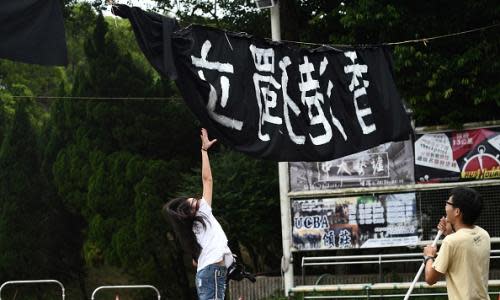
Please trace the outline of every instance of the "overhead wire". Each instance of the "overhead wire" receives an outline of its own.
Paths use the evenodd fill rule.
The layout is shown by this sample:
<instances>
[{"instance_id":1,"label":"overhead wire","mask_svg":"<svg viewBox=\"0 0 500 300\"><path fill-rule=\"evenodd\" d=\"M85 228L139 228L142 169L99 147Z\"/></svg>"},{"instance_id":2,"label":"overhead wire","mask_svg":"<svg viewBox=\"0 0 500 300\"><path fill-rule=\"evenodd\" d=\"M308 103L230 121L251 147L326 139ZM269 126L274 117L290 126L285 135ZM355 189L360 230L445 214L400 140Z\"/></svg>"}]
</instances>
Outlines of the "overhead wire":
<instances>
[{"instance_id":1,"label":"overhead wire","mask_svg":"<svg viewBox=\"0 0 500 300\"><path fill-rule=\"evenodd\" d=\"M485 30L493 28L500 26L500 22L496 24L474 28L469 30L447 34L430 37L415 39L408 40L397 42L387 42L376 44L368 44L362 46L370 46L391 45L397 45L413 43L422 43L420 42L426 43L431 40L433 40L455 36L457 36L471 33ZM289 40L280 40L283 42L313 46L319 46L342 47L352 47L357 45L341 44L317 43L295 41Z\"/></svg>"},{"instance_id":2,"label":"overhead wire","mask_svg":"<svg viewBox=\"0 0 500 300\"><path fill-rule=\"evenodd\" d=\"M15 95L9 97L16 98L28 98L45 99L49 100L54 99L64 99L87 100L182 100L182 97L178 97L174 96L170 97L111 97L89 96L29 96ZM366 46L375 46L386 45L390 46L407 44L412 43L422 43L427 44L428 41L439 39L463 35L475 32L486 30L500 26L500 22L496 24L479 27L459 32L423 38L407 40L398 42L392 42L369 45L363 45ZM352 47L356 45L336 44L322 44L316 43L285 40L280 41L284 42L305 45L330 47L336 49L332 47Z\"/></svg>"}]
</instances>

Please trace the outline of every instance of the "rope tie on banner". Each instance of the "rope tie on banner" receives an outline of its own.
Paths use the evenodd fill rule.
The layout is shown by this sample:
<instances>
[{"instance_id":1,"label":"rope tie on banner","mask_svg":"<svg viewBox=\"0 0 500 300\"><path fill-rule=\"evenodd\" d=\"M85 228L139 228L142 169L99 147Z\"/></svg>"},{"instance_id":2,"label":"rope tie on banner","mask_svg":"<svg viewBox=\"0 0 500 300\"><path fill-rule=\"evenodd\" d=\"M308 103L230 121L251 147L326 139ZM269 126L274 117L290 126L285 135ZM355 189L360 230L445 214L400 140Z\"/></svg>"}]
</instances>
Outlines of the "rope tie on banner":
<instances>
[{"instance_id":1,"label":"rope tie on banner","mask_svg":"<svg viewBox=\"0 0 500 300\"><path fill-rule=\"evenodd\" d=\"M227 35L227 32L225 32L225 36L228 43L232 51L234 51L234 50L230 41Z\"/></svg>"}]
</instances>

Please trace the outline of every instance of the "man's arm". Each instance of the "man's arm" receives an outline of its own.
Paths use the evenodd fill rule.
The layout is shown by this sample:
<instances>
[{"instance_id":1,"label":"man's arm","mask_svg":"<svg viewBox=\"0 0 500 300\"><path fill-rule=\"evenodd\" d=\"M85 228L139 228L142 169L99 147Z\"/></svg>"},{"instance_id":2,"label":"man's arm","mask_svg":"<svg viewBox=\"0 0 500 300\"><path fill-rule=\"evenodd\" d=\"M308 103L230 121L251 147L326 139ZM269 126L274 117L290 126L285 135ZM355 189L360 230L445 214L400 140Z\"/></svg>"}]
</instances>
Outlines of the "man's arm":
<instances>
[{"instance_id":1,"label":"man's arm","mask_svg":"<svg viewBox=\"0 0 500 300\"><path fill-rule=\"evenodd\" d=\"M202 171L203 195L203 197L211 207L212 201L213 181L209 158L208 153L209 148L218 140L215 139L210 141L208 138L208 134L206 129L202 128L201 133L201 143Z\"/></svg>"},{"instance_id":2,"label":"man's arm","mask_svg":"<svg viewBox=\"0 0 500 300\"><path fill-rule=\"evenodd\" d=\"M435 270L432 265L434 261L434 257L436 257L437 249L435 246L427 245L424 249L423 253L425 258L426 257L433 257L425 260L425 280L427 284L432 285L436 283L441 277L443 274Z\"/></svg>"},{"instance_id":3,"label":"man's arm","mask_svg":"<svg viewBox=\"0 0 500 300\"><path fill-rule=\"evenodd\" d=\"M434 284L441 278L443 274L435 270L432 265L433 261L432 259L428 259L425 266L425 280L427 284L432 285Z\"/></svg>"}]
</instances>

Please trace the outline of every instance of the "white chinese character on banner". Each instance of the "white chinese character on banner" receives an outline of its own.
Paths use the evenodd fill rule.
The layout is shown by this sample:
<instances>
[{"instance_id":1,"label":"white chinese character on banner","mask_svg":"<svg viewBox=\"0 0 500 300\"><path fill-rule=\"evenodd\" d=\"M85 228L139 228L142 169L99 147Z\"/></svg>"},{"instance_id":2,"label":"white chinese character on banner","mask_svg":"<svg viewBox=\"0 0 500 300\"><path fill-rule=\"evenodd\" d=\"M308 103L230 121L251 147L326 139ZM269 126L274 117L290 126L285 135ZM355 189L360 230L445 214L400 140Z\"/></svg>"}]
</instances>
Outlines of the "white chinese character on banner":
<instances>
[{"instance_id":1,"label":"white chinese character on banner","mask_svg":"<svg viewBox=\"0 0 500 300\"><path fill-rule=\"evenodd\" d=\"M331 169L334 165L333 161L328 161L324 162L318 163L320 167L318 171L318 180L323 180L328 181L330 178L329 173ZM322 179L321 175L323 171L324 175L324 176Z\"/></svg>"},{"instance_id":2,"label":"white chinese character on banner","mask_svg":"<svg viewBox=\"0 0 500 300\"><path fill-rule=\"evenodd\" d=\"M291 60L287 55L279 62L279 66L282 71L282 76L281 81L283 96L284 104L283 109L283 113L287 130L290 138L294 143L299 144L305 144L305 136L301 135L297 135L294 131L290 120L290 116L288 108L290 108L296 117L300 114L300 110L296 103L291 99L287 92L288 82L288 74L286 68L291 64Z\"/></svg>"},{"instance_id":3,"label":"white chinese character on banner","mask_svg":"<svg viewBox=\"0 0 500 300\"><path fill-rule=\"evenodd\" d=\"M373 159L372 158L371 163L373 170L373 175L374 175L379 172L383 172L384 170L383 160L381 156L379 154L377 157L377 160Z\"/></svg>"},{"instance_id":4,"label":"white chinese character on banner","mask_svg":"<svg viewBox=\"0 0 500 300\"><path fill-rule=\"evenodd\" d=\"M210 88L209 99L207 106L207 110L210 117L215 121L226 127L241 131L243 126L243 122L215 112L218 104L219 96L214 86L210 82L209 84ZM234 72L233 65L229 64L229 63L213 62L207 60L208 53L211 47L211 42L207 39L202 46L200 57L191 56L192 64L199 68L210 70L215 70L221 73L233 74ZM230 84L228 77L221 75L220 80L221 91L220 92L220 105L223 109L227 106L229 94ZM198 75L202 80L206 81L206 77L202 70L198 70Z\"/></svg>"},{"instance_id":5,"label":"white chinese character on banner","mask_svg":"<svg viewBox=\"0 0 500 300\"><path fill-rule=\"evenodd\" d=\"M347 136L346 135L343 127L339 120L334 116L333 111L333 103L331 100L329 110L332 120L333 125L336 127L343 137L345 141L347 140ZM326 57L324 57L324 58L320 65L320 69L319 72L320 76L322 76L326 70L326 66L327 67L329 62L328 61ZM332 91L334 86L331 80L328 80L327 92L326 93L327 97L330 99L332 95Z\"/></svg>"},{"instance_id":6,"label":"white chinese character on banner","mask_svg":"<svg viewBox=\"0 0 500 300\"><path fill-rule=\"evenodd\" d=\"M301 81L299 84L299 89L301 92L301 97L302 103L306 105L308 109L308 114L310 121L310 125L322 125L324 133L320 135L316 136L309 135L313 144L316 145L322 145L328 143L332 137L332 129L330 124L327 120L323 111L322 105L324 102L324 97L322 93L318 92L320 82L312 77L312 73L315 69L313 64L309 62L308 56L304 56L304 61L299 67Z\"/></svg>"},{"instance_id":7,"label":"white chinese character on banner","mask_svg":"<svg viewBox=\"0 0 500 300\"><path fill-rule=\"evenodd\" d=\"M298 84L301 91L301 100L302 104L306 105L308 109L308 116L310 120L310 125L322 125L325 133L322 135L314 137L310 134L309 136L315 145L320 145L331 141L331 127L327 120L321 105L324 101L323 94L318 92L319 86L319 82L312 78L311 72L315 70L313 65L308 62L308 58L304 57L306 62L298 66L301 73L301 83ZM297 144L304 144L306 137L303 135L298 135L294 132L290 118L290 114L289 107L296 117L300 114L300 109L287 93L288 81L289 77L286 69L291 63L290 58L286 56L279 62L279 66L282 71L282 77L281 81L284 103L283 111L286 127L291 140ZM329 110L331 116L332 122L342 135L345 141L348 139L340 122L333 114L331 106ZM324 74L328 61L325 57L320 66L320 75ZM330 97L333 87L333 82L328 81L327 96ZM309 92L315 92L312 96L305 94Z\"/></svg>"},{"instance_id":8,"label":"white chinese character on banner","mask_svg":"<svg viewBox=\"0 0 500 300\"><path fill-rule=\"evenodd\" d=\"M253 76L254 85L259 109L259 125L258 136L260 140L269 142L270 138L269 134L264 134L262 131L262 125L266 122L278 125L282 124L282 120L279 116L271 115L271 110L277 107L277 94L275 90L279 90L281 86L272 75L263 75L256 72ZM254 45L250 45L249 50L250 48L256 69L261 72L274 73L274 50L271 48L266 49L258 48Z\"/></svg>"},{"instance_id":9,"label":"white chinese character on banner","mask_svg":"<svg viewBox=\"0 0 500 300\"><path fill-rule=\"evenodd\" d=\"M364 169L367 167L366 163L364 159L361 158L357 160L354 165L354 168L358 174L358 175L363 176L365 173Z\"/></svg>"},{"instance_id":10,"label":"white chinese character on banner","mask_svg":"<svg viewBox=\"0 0 500 300\"><path fill-rule=\"evenodd\" d=\"M348 173L346 174L351 175L351 172L348 170L347 163L342 159L339 165L337 165L338 169L337 171L337 175L342 175L344 173Z\"/></svg>"},{"instance_id":11,"label":"white chinese character on banner","mask_svg":"<svg viewBox=\"0 0 500 300\"><path fill-rule=\"evenodd\" d=\"M363 117L367 116L372 114L371 108L368 106L365 108L360 108L358 101L361 96L367 95L366 89L369 85L369 81L363 79L363 73L367 73L368 69L367 65L361 65L355 62L357 55L355 51L348 51L343 54L351 60L352 64L344 67L344 72L347 74L352 74L352 78L349 86L349 90L354 92L354 101L355 109L358 121L362 129L363 134L367 134L371 133L376 130L375 124L367 125L364 120ZM363 81L361 83L358 78L359 78Z\"/></svg>"}]
</instances>

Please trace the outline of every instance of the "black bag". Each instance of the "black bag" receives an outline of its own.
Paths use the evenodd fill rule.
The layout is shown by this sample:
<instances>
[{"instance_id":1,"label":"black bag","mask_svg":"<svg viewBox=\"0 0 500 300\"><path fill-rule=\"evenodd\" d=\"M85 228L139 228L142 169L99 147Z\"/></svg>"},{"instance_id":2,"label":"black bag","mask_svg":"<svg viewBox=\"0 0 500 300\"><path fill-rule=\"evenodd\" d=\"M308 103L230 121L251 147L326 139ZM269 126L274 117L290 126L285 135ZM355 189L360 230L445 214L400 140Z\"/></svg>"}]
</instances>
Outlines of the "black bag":
<instances>
[{"instance_id":1,"label":"black bag","mask_svg":"<svg viewBox=\"0 0 500 300\"><path fill-rule=\"evenodd\" d=\"M246 278L252 282L252 283L256 283L256 279L254 275L250 273L245 271L245 268L243 264L238 260L237 256L233 254L233 262L229 267L227 271L227 281L231 280L240 281Z\"/></svg>"}]
</instances>

